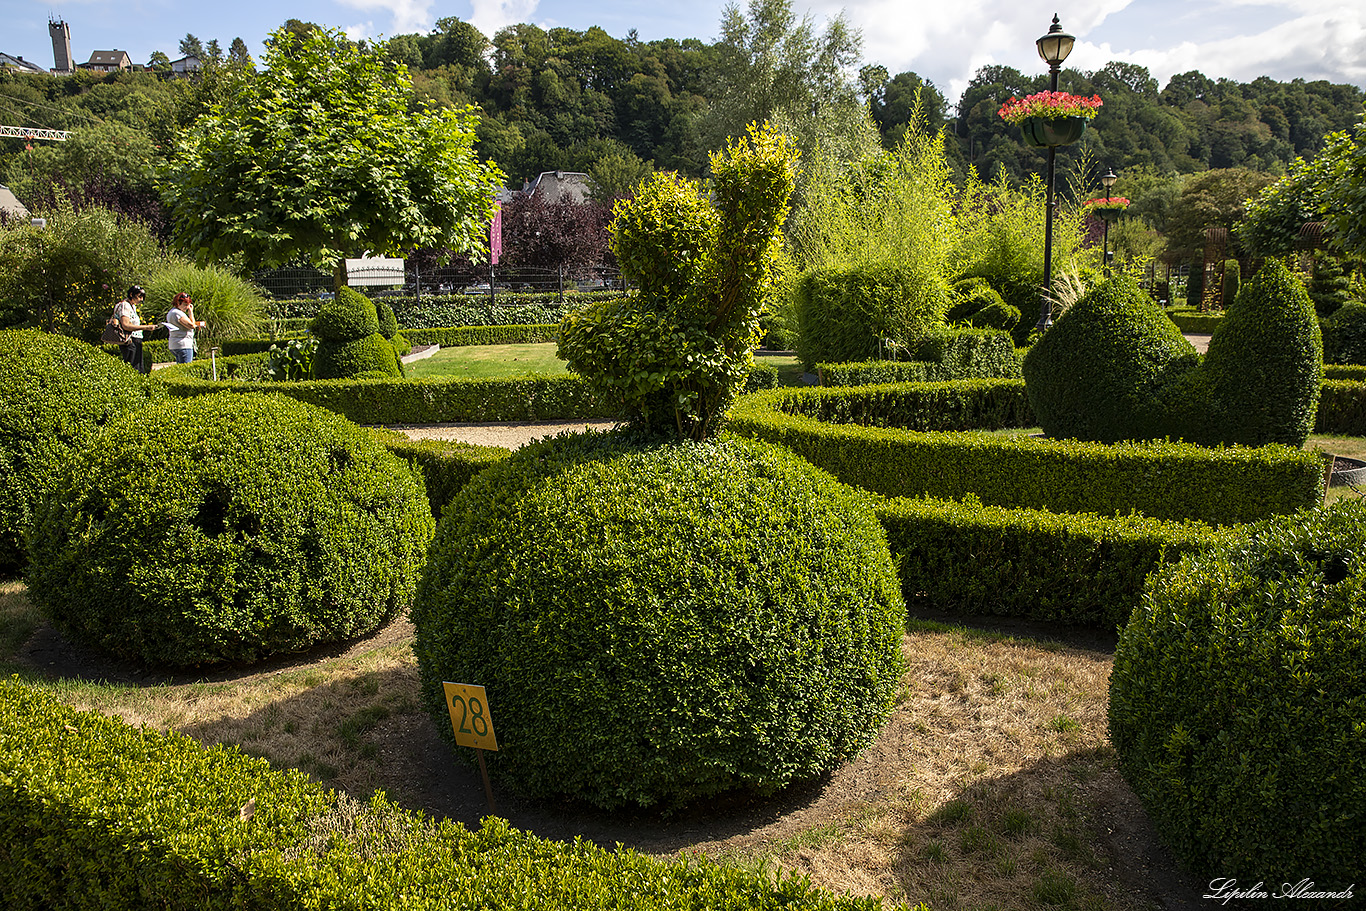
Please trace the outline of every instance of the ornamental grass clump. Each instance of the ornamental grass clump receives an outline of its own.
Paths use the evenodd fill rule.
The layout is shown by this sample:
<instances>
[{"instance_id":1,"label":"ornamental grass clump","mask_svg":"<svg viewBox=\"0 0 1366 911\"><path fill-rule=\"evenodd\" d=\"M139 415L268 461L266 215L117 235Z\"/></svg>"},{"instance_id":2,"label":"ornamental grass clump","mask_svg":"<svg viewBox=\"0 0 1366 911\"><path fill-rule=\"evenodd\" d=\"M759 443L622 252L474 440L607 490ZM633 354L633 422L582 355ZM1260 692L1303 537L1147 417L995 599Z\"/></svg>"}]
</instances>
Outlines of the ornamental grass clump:
<instances>
[{"instance_id":1,"label":"ornamental grass clump","mask_svg":"<svg viewBox=\"0 0 1366 911\"><path fill-rule=\"evenodd\" d=\"M25 538L34 513L44 496L56 485L68 462L75 458L103 426L121 416L145 408L162 387L148 381L122 361L88 344L68 337L32 330L0 331L0 575L10 575L25 564Z\"/></svg>"},{"instance_id":2,"label":"ornamental grass clump","mask_svg":"<svg viewBox=\"0 0 1366 911\"><path fill-rule=\"evenodd\" d=\"M55 625L79 640L124 658L152 665L188 666L259 659L368 633L409 607L434 525L422 483L370 433L325 410L276 396L223 394L160 403L110 424L72 461L37 512L29 546L29 594Z\"/></svg>"},{"instance_id":3,"label":"ornamental grass clump","mask_svg":"<svg viewBox=\"0 0 1366 911\"><path fill-rule=\"evenodd\" d=\"M530 797L574 797L605 808L659 805L667 809L736 788L764 794L835 769L871 743L891 710L903 668L904 605L883 530L865 497L779 446L731 438L703 443L646 443L618 433L565 436L531 445L479 474L445 509L412 612L424 703L444 737L454 737L441 681L484 685L500 751L486 755L490 771Z\"/></svg>"},{"instance_id":4,"label":"ornamental grass clump","mask_svg":"<svg viewBox=\"0 0 1366 911\"><path fill-rule=\"evenodd\" d=\"M1118 642L1110 686L1109 726L1121 770L1179 861L1202 876L1236 877L1240 882L1297 883L1307 878L1326 891L1366 881L1366 612L1366 508L1360 501L1341 501L1331 506L1261 523L1233 542L1193 554L1153 576Z\"/></svg>"}]
</instances>

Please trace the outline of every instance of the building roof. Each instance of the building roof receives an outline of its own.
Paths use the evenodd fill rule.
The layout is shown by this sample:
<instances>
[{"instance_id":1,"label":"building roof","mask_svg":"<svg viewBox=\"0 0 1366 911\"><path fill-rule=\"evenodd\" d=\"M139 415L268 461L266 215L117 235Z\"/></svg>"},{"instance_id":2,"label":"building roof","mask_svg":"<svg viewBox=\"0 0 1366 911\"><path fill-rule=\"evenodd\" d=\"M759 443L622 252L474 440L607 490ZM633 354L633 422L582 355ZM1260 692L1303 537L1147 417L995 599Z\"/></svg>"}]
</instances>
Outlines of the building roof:
<instances>
[{"instance_id":1,"label":"building roof","mask_svg":"<svg viewBox=\"0 0 1366 911\"><path fill-rule=\"evenodd\" d=\"M0 184L0 211L7 215L27 218L30 213L6 186Z\"/></svg>"},{"instance_id":2,"label":"building roof","mask_svg":"<svg viewBox=\"0 0 1366 911\"><path fill-rule=\"evenodd\" d=\"M31 73L46 73L46 70L39 66L23 59L22 56L13 56L0 51L0 68L6 68Z\"/></svg>"},{"instance_id":3,"label":"building roof","mask_svg":"<svg viewBox=\"0 0 1366 911\"><path fill-rule=\"evenodd\" d=\"M574 203L582 203L588 198L594 185L591 177L585 172L556 171L543 172L534 180L524 184L522 192L528 195L538 192L542 193L547 202L557 202L566 197Z\"/></svg>"},{"instance_id":4,"label":"building roof","mask_svg":"<svg viewBox=\"0 0 1366 911\"><path fill-rule=\"evenodd\" d=\"M127 52L115 49L106 51L94 51L86 65L90 67L99 66L113 66L123 68L132 66L131 60Z\"/></svg>"}]
</instances>

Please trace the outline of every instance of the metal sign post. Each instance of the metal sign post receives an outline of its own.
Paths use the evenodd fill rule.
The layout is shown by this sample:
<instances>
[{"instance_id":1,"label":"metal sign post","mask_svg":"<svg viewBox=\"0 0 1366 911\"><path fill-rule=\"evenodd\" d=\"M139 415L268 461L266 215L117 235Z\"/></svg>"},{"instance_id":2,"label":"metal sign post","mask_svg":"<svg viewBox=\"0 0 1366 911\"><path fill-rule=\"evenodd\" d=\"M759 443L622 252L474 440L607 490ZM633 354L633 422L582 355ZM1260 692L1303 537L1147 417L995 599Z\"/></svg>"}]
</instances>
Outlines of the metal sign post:
<instances>
[{"instance_id":1,"label":"metal sign post","mask_svg":"<svg viewBox=\"0 0 1366 911\"><path fill-rule=\"evenodd\" d=\"M484 686L442 682L445 700L451 719L457 745L475 749L490 813L496 815L496 807L483 755L485 749L495 751L499 749L493 727Z\"/></svg>"}]
</instances>

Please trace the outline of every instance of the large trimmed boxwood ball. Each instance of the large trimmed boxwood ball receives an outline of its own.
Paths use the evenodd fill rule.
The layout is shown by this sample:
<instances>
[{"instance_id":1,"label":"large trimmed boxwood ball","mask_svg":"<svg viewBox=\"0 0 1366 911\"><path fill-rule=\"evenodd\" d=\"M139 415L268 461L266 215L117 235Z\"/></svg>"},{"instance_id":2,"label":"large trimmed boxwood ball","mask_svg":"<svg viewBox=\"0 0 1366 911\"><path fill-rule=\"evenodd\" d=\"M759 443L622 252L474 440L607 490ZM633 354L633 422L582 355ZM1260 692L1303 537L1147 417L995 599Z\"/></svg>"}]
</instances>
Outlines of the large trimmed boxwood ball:
<instances>
[{"instance_id":1,"label":"large trimmed boxwood ball","mask_svg":"<svg viewBox=\"0 0 1366 911\"><path fill-rule=\"evenodd\" d=\"M1029 401L1044 431L1051 437L1110 443L1128 439L1144 439L1164 436L1157 396L1176 378L1195 367L1198 356L1193 346L1132 279L1120 276L1095 286L1067 311L1030 349L1021 363Z\"/></svg>"},{"instance_id":2,"label":"large trimmed boxwood ball","mask_svg":"<svg viewBox=\"0 0 1366 911\"><path fill-rule=\"evenodd\" d=\"M1322 889L1366 881L1366 585L1366 504L1345 500L1329 508L1271 520L1252 527L1248 538L1209 552L1191 555L1153 577L1118 642L1110 686L1109 726L1121 770L1178 859L1200 874L1279 884L1310 878Z\"/></svg>"},{"instance_id":3,"label":"large trimmed boxwood ball","mask_svg":"<svg viewBox=\"0 0 1366 911\"><path fill-rule=\"evenodd\" d=\"M159 403L104 429L39 509L30 543L29 593L54 624L74 637L121 657L149 664L182 666L253 660L366 634L410 606L434 524L421 482L369 432L328 411L281 397L224 394Z\"/></svg>"},{"instance_id":4,"label":"large trimmed boxwood ball","mask_svg":"<svg viewBox=\"0 0 1366 911\"><path fill-rule=\"evenodd\" d=\"M124 362L84 342L35 330L9 330L0 332L0 576L19 571L25 562L25 534L38 503L59 477L68 459L88 443L102 426L121 415L144 408L161 387L146 380Z\"/></svg>"},{"instance_id":5,"label":"large trimmed boxwood ball","mask_svg":"<svg viewBox=\"0 0 1366 911\"><path fill-rule=\"evenodd\" d=\"M865 497L783 449L746 439L667 445L634 444L616 433L561 436L523 449L477 476L444 511L413 610L423 700L446 738L455 738L441 682L483 685L500 750L486 755L490 770L530 797L570 796L607 808L629 805L670 807L736 788L765 793L833 769L870 744L891 710L903 668L904 606L883 531Z\"/></svg>"}]
</instances>

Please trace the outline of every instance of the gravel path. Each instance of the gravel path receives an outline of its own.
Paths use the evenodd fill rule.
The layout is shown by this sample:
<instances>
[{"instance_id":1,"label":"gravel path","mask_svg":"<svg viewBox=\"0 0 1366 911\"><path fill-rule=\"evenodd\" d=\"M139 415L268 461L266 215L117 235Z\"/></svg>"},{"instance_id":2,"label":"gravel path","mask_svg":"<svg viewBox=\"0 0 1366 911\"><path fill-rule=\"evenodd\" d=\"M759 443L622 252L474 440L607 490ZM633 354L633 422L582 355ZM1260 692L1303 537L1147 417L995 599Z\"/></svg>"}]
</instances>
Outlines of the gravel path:
<instances>
[{"instance_id":1,"label":"gravel path","mask_svg":"<svg viewBox=\"0 0 1366 911\"><path fill-rule=\"evenodd\" d=\"M614 421L591 420L566 422L549 421L535 422L455 423L419 425L389 425L388 429L400 431L412 439L432 439L453 440L480 445L499 446L515 449L529 442L567 431L580 431L590 428L598 430L610 429L617 425Z\"/></svg>"}]
</instances>

